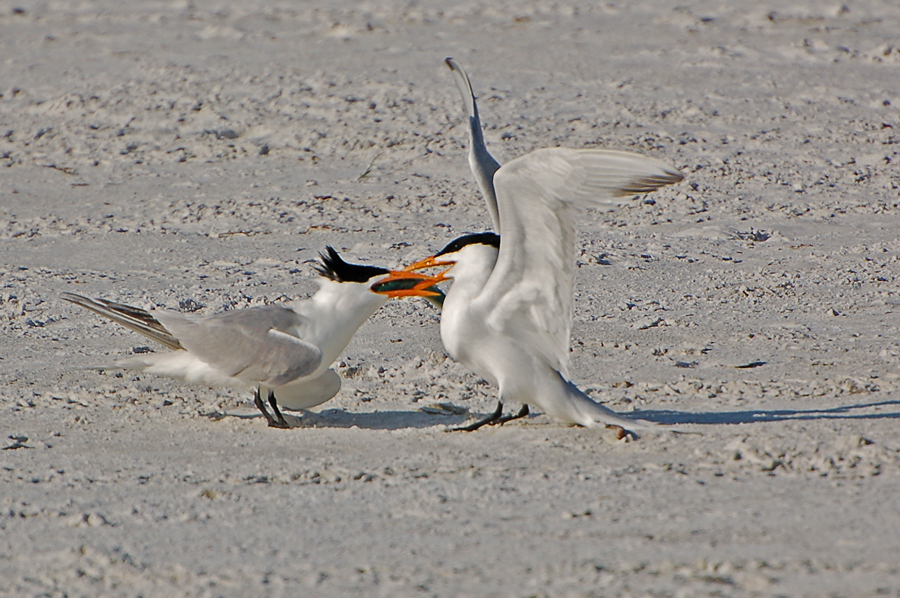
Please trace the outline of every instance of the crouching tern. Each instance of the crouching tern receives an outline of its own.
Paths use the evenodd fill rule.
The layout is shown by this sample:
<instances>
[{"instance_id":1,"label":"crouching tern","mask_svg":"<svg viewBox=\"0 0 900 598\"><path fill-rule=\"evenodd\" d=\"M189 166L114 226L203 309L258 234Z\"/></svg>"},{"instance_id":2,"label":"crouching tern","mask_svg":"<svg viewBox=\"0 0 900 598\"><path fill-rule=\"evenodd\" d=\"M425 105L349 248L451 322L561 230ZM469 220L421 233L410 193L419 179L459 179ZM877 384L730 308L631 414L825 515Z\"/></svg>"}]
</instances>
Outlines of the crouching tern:
<instances>
[{"instance_id":1,"label":"crouching tern","mask_svg":"<svg viewBox=\"0 0 900 598\"><path fill-rule=\"evenodd\" d=\"M443 280L453 281L442 304L441 338L449 355L498 388L501 405L490 418L463 429L471 430L488 423L501 423L513 418L502 416L502 402L510 401L524 405L519 415L526 415L529 404L567 423L618 428L621 436L626 429L653 427L653 422L628 418L596 403L569 380L567 368L573 307L576 223L586 207L613 207L632 197L684 179L677 170L660 160L628 152L593 149L548 148L535 151L499 167L483 187L494 193L501 237L493 233L470 234L453 240L438 253L376 282L371 290L390 296L407 296L427 293ZM422 279L420 270L441 266L451 266L437 275ZM493 202L486 192L489 208Z\"/></svg>"},{"instance_id":2,"label":"crouching tern","mask_svg":"<svg viewBox=\"0 0 900 598\"><path fill-rule=\"evenodd\" d=\"M356 331L388 298L369 289L372 279L389 273L384 268L346 263L332 247L327 247L316 270L321 276L319 290L309 299L293 303L290 307L273 305L224 312L208 316L195 316L167 310L149 311L101 299L92 299L72 293L63 293L62 298L108 318L167 347L171 352L145 354L117 362L115 366L173 378L208 387L232 387L255 391L254 403L271 427L284 428L290 427L278 407L294 410L308 409L331 399L341 388L341 378L330 366L345 348ZM401 297L404 287L419 285L415 294L434 297L442 295L437 289L430 292L420 285L422 277L411 277L393 284L392 293ZM274 415L269 413L262 399L265 393Z\"/></svg>"}]
</instances>

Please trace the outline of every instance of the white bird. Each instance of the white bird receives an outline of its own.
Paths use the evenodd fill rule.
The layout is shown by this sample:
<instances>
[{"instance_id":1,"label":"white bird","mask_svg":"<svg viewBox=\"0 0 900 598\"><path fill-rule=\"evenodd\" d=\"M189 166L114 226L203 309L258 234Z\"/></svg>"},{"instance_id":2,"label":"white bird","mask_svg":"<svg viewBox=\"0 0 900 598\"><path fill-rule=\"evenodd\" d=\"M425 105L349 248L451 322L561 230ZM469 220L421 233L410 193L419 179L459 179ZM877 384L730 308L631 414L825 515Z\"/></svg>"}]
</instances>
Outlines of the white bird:
<instances>
[{"instance_id":1,"label":"white bird","mask_svg":"<svg viewBox=\"0 0 900 598\"><path fill-rule=\"evenodd\" d=\"M356 331L388 298L369 289L371 279L389 273L384 268L346 263L332 247L327 247L316 269L321 276L319 290L307 300L295 302L289 307L273 305L219 313L211 316L195 316L167 310L148 311L100 299L92 299L72 293L63 293L62 298L104 316L169 348L170 352L145 354L117 362L115 366L178 379L191 383L213 387L233 387L255 391L255 403L270 427L289 428L278 406L293 410L308 409L331 399L341 388L341 378L330 366L345 348ZM275 416L268 413L260 393L266 392ZM404 282L395 284L394 294L402 297ZM417 278L412 277L407 286L414 284ZM419 289L416 294L429 295Z\"/></svg>"},{"instance_id":2,"label":"white bird","mask_svg":"<svg viewBox=\"0 0 900 598\"><path fill-rule=\"evenodd\" d=\"M550 148L533 151L500 167L493 176L502 239L492 232L458 237L439 252L375 283L372 290L391 296L400 296L391 288L404 280L412 284L420 269L444 265L452 266L440 274L404 287L403 296L413 295L445 280L453 280L442 307L441 334L443 344L450 355L499 388L499 400L523 404L522 416L531 404L565 422L589 426L605 425L624 428L649 427L653 423L627 418L593 401L568 380L567 368L573 305L576 223L586 207L616 206L626 198L683 180L682 174L662 161L634 153L608 150ZM502 405L490 418L463 429L474 429L486 423L503 423Z\"/></svg>"}]
</instances>

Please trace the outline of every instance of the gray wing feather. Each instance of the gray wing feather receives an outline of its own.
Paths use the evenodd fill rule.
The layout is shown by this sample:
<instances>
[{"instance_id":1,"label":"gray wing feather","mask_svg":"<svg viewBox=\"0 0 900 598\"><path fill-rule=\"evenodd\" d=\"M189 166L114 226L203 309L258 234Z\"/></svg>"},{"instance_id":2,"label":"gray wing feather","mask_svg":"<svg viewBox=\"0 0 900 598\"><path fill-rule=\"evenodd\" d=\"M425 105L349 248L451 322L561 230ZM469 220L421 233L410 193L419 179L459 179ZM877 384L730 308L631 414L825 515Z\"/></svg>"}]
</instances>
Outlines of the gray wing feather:
<instances>
[{"instance_id":1,"label":"gray wing feather","mask_svg":"<svg viewBox=\"0 0 900 598\"><path fill-rule=\"evenodd\" d=\"M177 339L157 320L148 312L142 309L101 299L92 299L76 294L67 292L60 295L63 299L106 317L171 349L178 350L183 348Z\"/></svg>"},{"instance_id":2,"label":"gray wing feather","mask_svg":"<svg viewBox=\"0 0 900 598\"><path fill-rule=\"evenodd\" d=\"M315 372L321 362L322 354L320 349L296 336L297 330L307 322L305 317L290 309L278 306L267 306L229 312L198 318L174 312L161 312L157 317L188 351L207 363L231 376L272 386L279 386Z\"/></svg>"},{"instance_id":3,"label":"gray wing feather","mask_svg":"<svg viewBox=\"0 0 900 598\"><path fill-rule=\"evenodd\" d=\"M445 62L452 72L466 111L469 122L469 135L470 145L468 158L471 169L480 187L492 221L495 232L500 233L500 219L494 183L494 175L500 167L499 163L488 151L485 144L474 93L468 76L464 69L452 58L447 58Z\"/></svg>"}]
</instances>

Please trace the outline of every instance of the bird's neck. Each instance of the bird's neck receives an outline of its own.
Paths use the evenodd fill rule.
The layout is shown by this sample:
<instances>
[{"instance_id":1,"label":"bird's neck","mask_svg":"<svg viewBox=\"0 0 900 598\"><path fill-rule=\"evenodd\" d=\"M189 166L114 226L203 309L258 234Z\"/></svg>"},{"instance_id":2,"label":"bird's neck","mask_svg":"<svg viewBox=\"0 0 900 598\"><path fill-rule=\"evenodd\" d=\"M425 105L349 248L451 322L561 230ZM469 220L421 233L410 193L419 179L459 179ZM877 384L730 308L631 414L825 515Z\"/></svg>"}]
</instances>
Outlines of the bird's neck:
<instances>
[{"instance_id":1,"label":"bird's neck","mask_svg":"<svg viewBox=\"0 0 900 598\"><path fill-rule=\"evenodd\" d=\"M496 263L496 251L492 252L484 251L474 259L469 254L466 260L459 260L452 269L452 282L443 304L441 319L441 336L446 349L451 356L465 363L467 351L471 349L474 340L470 336L477 331L479 335L484 321L485 310L491 308L480 298Z\"/></svg>"},{"instance_id":2,"label":"bird's neck","mask_svg":"<svg viewBox=\"0 0 900 598\"><path fill-rule=\"evenodd\" d=\"M460 258L448 273L453 282L447 294L447 301L451 301L451 297L456 297L455 301L463 300L470 301L479 295L487 283L495 267L498 256L497 250L491 247L481 246L474 246L466 249L466 254Z\"/></svg>"},{"instance_id":3,"label":"bird's neck","mask_svg":"<svg viewBox=\"0 0 900 598\"><path fill-rule=\"evenodd\" d=\"M387 297L371 292L366 283L340 283L329 280L322 280L320 289L299 309L309 320L310 330L306 339L320 347L323 353L323 365L330 365L340 354L352 338L357 329L382 305L386 302Z\"/></svg>"}]
</instances>

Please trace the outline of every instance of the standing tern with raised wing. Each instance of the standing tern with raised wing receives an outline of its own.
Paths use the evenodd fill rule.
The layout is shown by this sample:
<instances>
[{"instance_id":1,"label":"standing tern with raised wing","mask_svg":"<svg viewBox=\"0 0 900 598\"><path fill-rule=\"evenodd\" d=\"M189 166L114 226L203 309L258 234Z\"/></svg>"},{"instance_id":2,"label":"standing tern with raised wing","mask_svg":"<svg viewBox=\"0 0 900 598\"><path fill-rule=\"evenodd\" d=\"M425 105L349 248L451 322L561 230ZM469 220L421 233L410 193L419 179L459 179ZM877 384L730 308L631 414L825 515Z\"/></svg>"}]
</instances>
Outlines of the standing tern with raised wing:
<instances>
[{"instance_id":1,"label":"standing tern with raised wing","mask_svg":"<svg viewBox=\"0 0 900 598\"><path fill-rule=\"evenodd\" d=\"M72 293L63 293L62 298L102 315L167 347L171 352L147 354L117 362L115 366L178 379L191 383L213 387L233 387L255 391L254 403L264 416L269 427L284 428L290 427L278 406L293 410L308 409L331 399L341 388L341 378L330 366L345 348L356 331L388 298L368 289L372 279L389 273L384 268L346 263L332 247L327 247L316 270L321 276L319 290L307 300L293 303L290 307L271 305L220 313L209 316L194 316L167 310L148 311L100 299L92 299ZM395 283L392 293L399 296L420 278L412 277L408 281ZM415 294L432 297L439 294L419 288ZM269 413L262 399L266 395L274 414Z\"/></svg>"},{"instance_id":2,"label":"standing tern with raised wing","mask_svg":"<svg viewBox=\"0 0 900 598\"><path fill-rule=\"evenodd\" d=\"M634 153L610 150L549 148L535 151L497 168L488 187L494 192L501 236L489 232L457 238L438 253L373 284L373 290L391 296L401 296L391 288L404 280L413 284L422 269L445 265L451 266L437 276L421 280L404 289L403 296L415 295L445 280L453 281L444 301L441 322L441 338L449 354L488 381L498 386L501 405L489 418L462 429L473 430L485 424L500 423L513 418L502 416L502 401L512 401L524 405L519 415L525 415L530 404L565 422L589 426L605 425L624 429L654 426L651 422L627 418L593 401L568 380L567 368L573 307L576 220L588 207L614 207L630 197L681 181L684 177L673 167L659 160Z\"/></svg>"}]
</instances>

